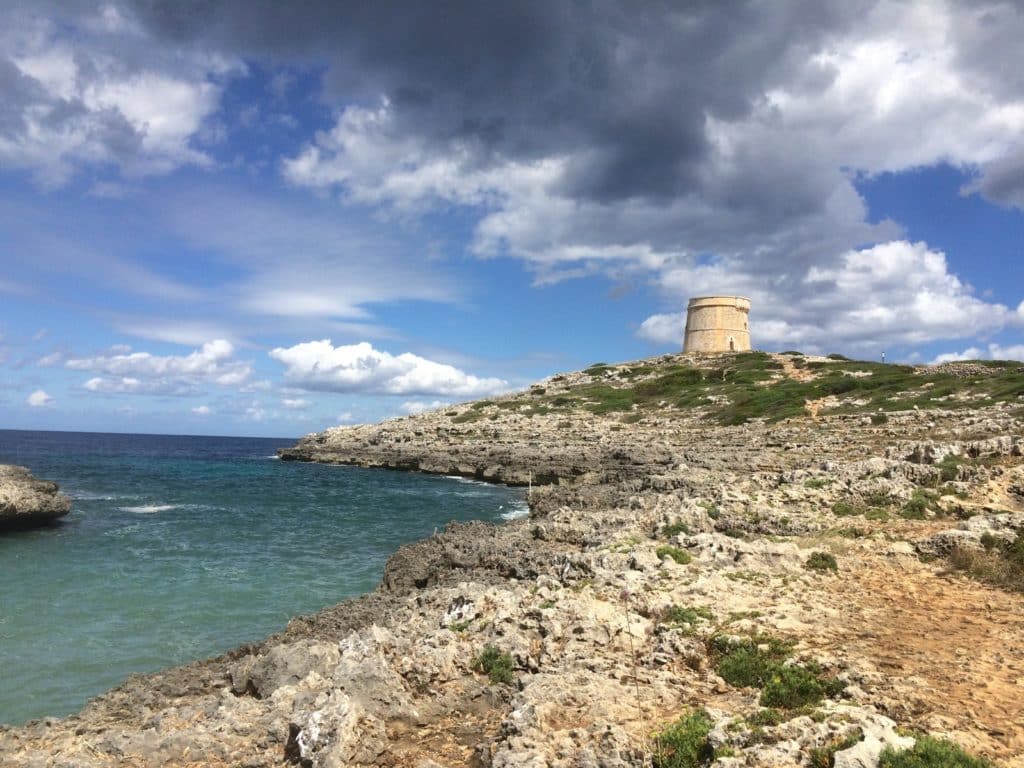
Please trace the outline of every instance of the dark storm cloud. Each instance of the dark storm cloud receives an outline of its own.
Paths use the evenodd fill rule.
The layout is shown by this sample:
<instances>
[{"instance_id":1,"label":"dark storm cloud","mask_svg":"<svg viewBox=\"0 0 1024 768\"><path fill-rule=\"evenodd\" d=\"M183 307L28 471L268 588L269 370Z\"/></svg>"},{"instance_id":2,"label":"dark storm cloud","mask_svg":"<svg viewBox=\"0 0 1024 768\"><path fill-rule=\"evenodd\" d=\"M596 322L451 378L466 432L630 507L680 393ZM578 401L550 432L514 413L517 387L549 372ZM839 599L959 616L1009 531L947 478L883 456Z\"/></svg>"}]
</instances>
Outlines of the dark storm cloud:
<instances>
[{"instance_id":1,"label":"dark storm cloud","mask_svg":"<svg viewBox=\"0 0 1024 768\"><path fill-rule=\"evenodd\" d=\"M499 153L506 158L531 159L582 147L589 150L564 178L566 194L607 201L631 197L671 197L692 189L708 148L704 125L708 115L731 120L743 115L768 84L788 76L801 55L858 10L856 4L721 2L571 3L567 2L299 3L194 0L190 2L140 2L136 9L152 36L181 44L217 48L244 57L273 55L283 62L324 65L325 98L336 103L374 103L384 94L393 104L397 127L441 142L456 138L471 143L481 154Z\"/></svg>"}]
</instances>

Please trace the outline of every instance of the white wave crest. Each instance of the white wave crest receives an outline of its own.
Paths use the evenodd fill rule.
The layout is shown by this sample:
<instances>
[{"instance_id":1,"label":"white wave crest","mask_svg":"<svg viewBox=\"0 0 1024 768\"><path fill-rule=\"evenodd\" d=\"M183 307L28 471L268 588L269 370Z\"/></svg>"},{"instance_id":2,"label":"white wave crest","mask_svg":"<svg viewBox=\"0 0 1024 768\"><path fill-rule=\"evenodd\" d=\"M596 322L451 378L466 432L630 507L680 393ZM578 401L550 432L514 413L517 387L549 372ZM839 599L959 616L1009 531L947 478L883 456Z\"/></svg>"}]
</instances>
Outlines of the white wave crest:
<instances>
[{"instance_id":1,"label":"white wave crest","mask_svg":"<svg viewBox=\"0 0 1024 768\"><path fill-rule=\"evenodd\" d=\"M529 515L529 507L527 501L523 500L514 502L509 507L509 508L501 513L500 517L505 520L513 520L522 518Z\"/></svg>"},{"instance_id":2,"label":"white wave crest","mask_svg":"<svg viewBox=\"0 0 1024 768\"><path fill-rule=\"evenodd\" d=\"M164 505L150 505L128 506L124 506L117 508L121 511L139 514L153 514L175 509L180 505L166 504Z\"/></svg>"}]
</instances>

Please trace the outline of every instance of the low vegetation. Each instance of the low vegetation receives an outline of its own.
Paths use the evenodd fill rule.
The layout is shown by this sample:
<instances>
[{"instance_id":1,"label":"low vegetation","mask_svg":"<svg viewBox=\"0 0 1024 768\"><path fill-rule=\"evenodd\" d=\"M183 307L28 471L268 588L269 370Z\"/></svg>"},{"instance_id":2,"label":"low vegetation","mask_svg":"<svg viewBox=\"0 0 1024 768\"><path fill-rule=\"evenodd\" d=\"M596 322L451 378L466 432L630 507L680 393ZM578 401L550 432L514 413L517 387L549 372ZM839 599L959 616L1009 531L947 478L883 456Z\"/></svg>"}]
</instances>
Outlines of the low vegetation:
<instances>
[{"instance_id":1,"label":"low vegetation","mask_svg":"<svg viewBox=\"0 0 1024 768\"><path fill-rule=\"evenodd\" d=\"M819 748L811 749L809 763L810 768L832 768L835 764L835 753L853 747L863 739L863 733L859 728L847 735Z\"/></svg>"},{"instance_id":2,"label":"low vegetation","mask_svg":"<svg viewBox=\"0 0 1024 768\"><path fill-rule=\"evenodd\" d=\"M767 635L739 638L721 635L711 638L709 649L714 658L716 671L729 685L761 688L760 705L770 708L795 709L817 705L823 698L838 696L844 688L843 683L824 674L820 666L813 662L795 663L791 660L793 647L791 643Z\"/></svg>"},{"instance_id":3,"label":"low vegetation","mask_svg":"<svg viewBox=\"0 0 1024 768\"><path fill-rule=\"evenodd\" d=\"M703 710L697 710L681 717L675 722L654 735L652 763L655 768L697 768L708 763L714 757L714 752L708 741L708 736L714 724L711 718Z\"/></svg>"},{"instance_id":4,"label":"low vegetation","mask_svg":"<svg viewBox=\"0 0 1024 768\"><path fill-rule=\"evenodd\" d=\"M981 541L983 549L976 549L963 547L953 549L948 558L951 567L981 581L1012 591L1024 593L1024 532L1018 530L1012 540L1006 540L988 533L983 535Z\"/></svg>"},{"instance_id":5,"label":"low vegetation","mask_svg":"<svg viewBox=\"0 0 1024 768\"><path fill-rule=\"evenodd\" d=\"M510 684L513 680L514 660L510 654L492 645L486 645L472 663L472 669L487 675L491 682L497 684Z\"/></svg>"},{"instance_id":6,"label":"low vegetation","mask_svg":"<svg viewBox=\"0 0 1024 768\"><path fill-rule=\"evenodd\" d=\"M679 564L686 565L692 561L692 556L686 551L678 547L667 545L663 545L656 548L656 555L660 561L667 556Z\"/></svg>"},{"instance_id":7,"label":"low vegetation","mask_svg":"<svg viewBox=\"0 0 1024 768\"><path fill-rule=\"evenodd\" d=\"M569 409L589 411L594 414L622 413L626 424L640 420L645 411L669 412L673 409L699 409L710 419L724 425L738 425L755 418L771 421L806 415L806 403L832 397L831 413L867 413L875 426L888 423L890 411L936 408L975 408L999 402L1017 402L1024 398L1024 365L1006 361L970 361L972 374L966 376L947 367L925 368L851 360L840 355L830 355L827 360L809 360L796 353L787 353L792 365L812 375L807 381L787 378L778 359L760 351L710 358L706 368L681 363L644 361L621 365L595 363L582 372L588 377L565 392L553 393L539 386L523 396L477 403L453 419L456 424L479 420L486 409L509 410L528 416ZM944 480L955 479L955 459L941 466ZM552 383L564 382L566 377L553 377ZM808 487L823 487L812 480Z\"/></svg>"},{"instance_id":8,"label":"low vegetation","mask_svg":"<svg viewBox=\"0 0 1024 768\"><path fill-rule=\"evenodd\" d=\"M879 768L989 768L993 765L988 760L972 756L953 742L926 736L920 736L911 750L897 751L889 747L882 751L879 760Z\"/></svg>"},{"instance_id":9,"label":"low vegetation","mask_svg":"<svg viewBox=\"0 0 1024 768\"><path fill-rule=\"evenodd\" d=\"M804 567L809 570L820 572L838 572L838 567L837 560L832 554L820 551L814 551L804 563Z\"/></svg>"}]
</instances>

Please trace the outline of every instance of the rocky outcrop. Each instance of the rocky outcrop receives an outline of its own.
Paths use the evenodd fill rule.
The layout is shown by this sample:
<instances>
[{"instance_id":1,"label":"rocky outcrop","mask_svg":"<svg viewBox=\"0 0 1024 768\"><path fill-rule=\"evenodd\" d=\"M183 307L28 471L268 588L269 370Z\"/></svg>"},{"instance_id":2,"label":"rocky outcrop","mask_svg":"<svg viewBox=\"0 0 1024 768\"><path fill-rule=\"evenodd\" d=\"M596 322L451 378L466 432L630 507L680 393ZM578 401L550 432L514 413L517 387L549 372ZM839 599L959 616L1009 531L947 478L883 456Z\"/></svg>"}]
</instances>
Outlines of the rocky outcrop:
<instances>
[{"instance_id":1,"label":"rocky outcrop","mask_svg":"<svg viewBox=\"0 0 1024 768\"><path fill-rule=\"evenodd\" d=\"M26 468L12 465L0 465L0 530L30 528L49 524L69 513L71 509L71 501L66 495L58 493L58 484L33 477Z\"/></svg>"},{"instance_id":2,"label":"rocky outcrop","mask_svg":"<svg viewBox=\"0 0 1024 768\"><path fill-rule=\"evenodd\" d=\"M653 410L638 414L542 411L519 398L451 408L420 416L310 435L284 457L463 475L532 485L529 517L498 526L462 522L395 552L376 591L290 622L282 633L219 658L129 680L70 718L0 729L0 764L15 766L407 766L422 768L552 766L557 768L650 766L663 728L700 709L710 729L701 749L720 766L804 766L831 749L835 765L874 767L883 747L910 747L909 730L936 732L1009 766L1024 765L1024 705L1018 685L1024 665L1024 619L1019 596L951 576L935 556L952 536L962 546L981 546L983 534L1012 537L1024 514L1019 436L1024 426L1017 403L966 411L893 412L883 423L846 413L720 427L685 411ZM765 705L761 688L733 684L721 662L722 648L733 641L793 647L786 669L810 670L827 684L811 706ZM575 375L534 389L557 395Z\"/></svg>"}]
</instances>

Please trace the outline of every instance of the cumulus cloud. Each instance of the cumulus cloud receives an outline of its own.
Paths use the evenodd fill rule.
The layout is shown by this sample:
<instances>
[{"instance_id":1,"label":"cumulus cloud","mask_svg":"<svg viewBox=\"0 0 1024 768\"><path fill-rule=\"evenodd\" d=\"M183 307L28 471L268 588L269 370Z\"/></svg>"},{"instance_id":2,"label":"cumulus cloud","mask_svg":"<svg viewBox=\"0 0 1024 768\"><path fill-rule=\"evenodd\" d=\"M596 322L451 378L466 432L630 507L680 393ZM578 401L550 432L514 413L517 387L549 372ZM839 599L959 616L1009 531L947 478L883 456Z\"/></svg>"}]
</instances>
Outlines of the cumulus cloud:
<instances>
[{"instance_id":1,"label":"cumulus cloud","mask_svg":"<svg viewBox=\"0 0 1024 768\"><path fill-rule=\"evenodd\" d=\"M824 351L826 345L874 352L895 345L918 345L942 339L969 337L981 333L990 333L1021 322L1020 311L976 297L969 286L950 273L944 252L929 249L926 244L898 240L843 253L835 265L809 267L803 274L791 276L796 297L792 305L772 301L773 288L746 281L739 287L754 300L751 315L752 345L761 349L804 347L809 351ZM719 292L722 285L729 285L717 264L686 270L677 268L668 272L665 279L683 290L687 285L695 295ZM685 326L685 313L668 313L651 316L640 325L639 336L658 343L681 343Z\"/></svg>"},{"instance_id":2,"label":"cumulus cloud","mask_svg":"<svg viewBox=\"0 0 1024 768\"><path fill-rule=\"evenodd\" d=\"M309 408L312 403L308 400L300 398L282 398L282 404L286 409L293 410L303 410Z\"/></svg>"},{"instance_id":3,"label":"cumulus cloud","mask_svg":"<svg viewBox=\"0 0 1024 768\"><path fill-rule=\"evenodd\" d=\"M301 343L288 348L274 348L269 356L285 365L285 378L290 384L311 390L378 393L401 395L441 395L457 397L472 397L493 394L509 388L507 382L496 378L481 378L464 372L452 366L407 353L396 355L377 350L367 342L335 347L329 339Z\"/></svg>"},{"instance_id":4,"label":"cumulus cloud","mask_svg":"<svg viewBox=\"0 0 1024 768\"><path fill-rule=\"evenodd\" d=\"M130 174L164 173L186 164L209 165L209 157L193 145L193 140L218 106L224 76L242 69L241 63L218 55L172 50L163 46L153 46L129 13L110 2L100 10L85 3L56 9L29 3L9 5L0 17L5 31L0 34L0 81L4 95L4 117L0 119L0 165L29 170L43 186L64 185L81 165L100 169L115 166Z\"/></svg>"},{"instance_id":5,"label":"cumulus cloud","mask_svg":"<svg viewBox=\"0 0 1024 768\"><path fill-rule=\"evenodd\" d=\"M41 389L34 391L27 397L26 402L29 406L35 408L53 405L55 401L53 397Z\"/></svg>"},{"instance_id":6,"label":"cumulus cloud","mask_svg":"<svg viewBox=\"0 0 1024 768\"><path fill-rule=\"evenodd\" d=\"M984 359L1001 360L1013 360L1024 361L1024 345L1020 344L1005 346L993 341L985 348L975 346L969 347L960 352L943 353L932 359L931 364L939 364L949 362Z\"/></svg>"},{"instance_id":7,"label":"cumulus cloud","mask_svg":"<svg viewBox=\"0 0 1024 768\"><path fill-rule=\"evenodd\" d=\"M160 356L145 352L114 352L89 358L68 359L64 366L71 370L92 372L100 374L86 381L83 386L89 391L107 394L153 394L184 395L198 393L200 385L211 384L228 387L238 387L248 380L252 372L250 365L234 359L234 346L225 340L213 340L186 356Z\"/></svg>"},{"instance_id":8,"label":"cumulus cloud","mask_svg":"<svg viewBox=\"0 0 1024 768\"><path fill-rule=\"evenodd\" d=\"M212 409L208 406L206 404L191 408L191 413L201 416L205 416L209 415L213 413Z\"/></svg>"}]
</instances>

